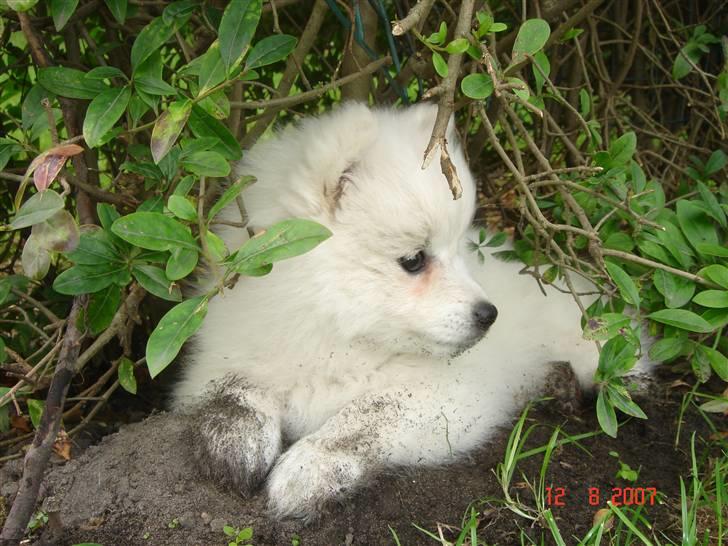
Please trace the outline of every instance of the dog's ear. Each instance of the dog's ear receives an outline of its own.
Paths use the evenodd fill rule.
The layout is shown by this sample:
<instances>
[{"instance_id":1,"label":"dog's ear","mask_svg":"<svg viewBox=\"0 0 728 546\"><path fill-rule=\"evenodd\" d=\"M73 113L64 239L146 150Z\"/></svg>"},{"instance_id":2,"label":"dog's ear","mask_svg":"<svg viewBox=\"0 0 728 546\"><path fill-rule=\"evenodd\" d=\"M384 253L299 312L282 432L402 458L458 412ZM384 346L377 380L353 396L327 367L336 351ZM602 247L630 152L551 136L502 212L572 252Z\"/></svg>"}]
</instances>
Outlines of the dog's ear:
<instances>
[{"instance_id":1,"label":"dog's ear","mask_svg":"<svg viewBox=\"0 0 728 546\"><path fill-rule=\"evenodd\" d=\"M375 140L378 126L375 114L366 106L359 103L348 103L326 117L305 122L302 128L316 137L316 141L309 150L308 159L311 171L322 178L318 181L324 208L332 215L340 205L347 188L352 182L356 165Z\"/></svg>"},{"instance_id":2,"label":"dog's ear","mask_svg":"<svg viewBox=\"0 0 728 546\"><path fill-rule=\"evenodd\" d=\"M274 138L261 141L246 154L237 169L238 174L254 174L260 181L246 190L245 199L249 211L251 224L257 227L265 227L283 219L293 217L305 218L318 217L332 218L352 178L352 172L366 151L375 141L377 134L377 116L364 104L348 103L325 115L306 118L299 124L287 127Z\"/></svg>"}]
</instances>

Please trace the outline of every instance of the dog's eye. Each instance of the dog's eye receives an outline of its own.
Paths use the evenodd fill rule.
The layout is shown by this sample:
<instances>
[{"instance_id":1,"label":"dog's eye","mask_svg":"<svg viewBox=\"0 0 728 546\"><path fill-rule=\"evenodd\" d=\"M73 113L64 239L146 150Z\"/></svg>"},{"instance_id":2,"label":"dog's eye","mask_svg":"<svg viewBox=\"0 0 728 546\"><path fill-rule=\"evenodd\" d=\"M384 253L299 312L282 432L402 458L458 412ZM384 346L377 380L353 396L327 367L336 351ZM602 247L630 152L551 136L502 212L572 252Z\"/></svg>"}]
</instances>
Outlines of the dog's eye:
<instances>
[{"instance_id":1,"label":"dog's eye","mask_svg":"<svg viewBox=\"0 0 728 546\"><path fill-rule=\"evenodd\" d=\"M409 273L414 274L421 272L425 267L427 263L427 257L424 251L421 250L413 256L409 257L405 257L399 258L398 262L403 269Z\"/></svg>"}]
</instances>

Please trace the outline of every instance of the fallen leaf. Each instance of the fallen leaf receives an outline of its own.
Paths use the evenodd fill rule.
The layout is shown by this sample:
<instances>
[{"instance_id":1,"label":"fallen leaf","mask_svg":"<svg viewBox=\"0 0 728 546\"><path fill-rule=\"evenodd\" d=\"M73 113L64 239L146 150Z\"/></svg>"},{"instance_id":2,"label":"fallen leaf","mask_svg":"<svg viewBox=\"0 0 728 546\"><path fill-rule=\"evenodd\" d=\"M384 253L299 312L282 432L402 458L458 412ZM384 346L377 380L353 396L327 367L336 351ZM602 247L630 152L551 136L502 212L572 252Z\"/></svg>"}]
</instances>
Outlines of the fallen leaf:
<instances>
[{"instance_id":1,"label":"fallen leaf","mask_svg":"<svg viewBox=\"0 0 728 546\"><path fill-rule=\"evenodd\" d=\"M52 447L53 451L59 456L63 459L67 461L71 459L71 443L70 438L65 430L60 430Z\"/></svg>"}]
</instances>

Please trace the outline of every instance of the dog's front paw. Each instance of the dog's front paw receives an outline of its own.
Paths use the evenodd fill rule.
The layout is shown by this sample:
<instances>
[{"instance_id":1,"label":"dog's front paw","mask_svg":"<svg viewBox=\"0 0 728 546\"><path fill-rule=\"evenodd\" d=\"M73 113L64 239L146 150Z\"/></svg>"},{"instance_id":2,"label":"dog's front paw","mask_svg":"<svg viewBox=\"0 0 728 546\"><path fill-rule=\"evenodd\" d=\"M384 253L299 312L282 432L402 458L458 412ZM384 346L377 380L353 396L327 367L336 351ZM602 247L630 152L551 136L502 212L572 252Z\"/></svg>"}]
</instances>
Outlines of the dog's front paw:
<instances>
[{"instance_id":1,"label":"dog's front paw","mask_svg":"<svg viewBox=\"0 0 728 546\"><path fill-rule=\"evenodd\" d=\"M322 507L331 500L342 497L353 490L360 481L364 468L363 460L353 454L328 450L319 442L305 438L293 445L276 463L267 480L268 506L272 516L278 518L298 518L308 522L317 518Z\"/></svg>"},{"instance_id":2,"label":"dog's front paw","mask_svg":"<svg viewBox=\"0 0 728 546\"><path fill-rule=\"evenodd\" d=\"M251 495L263 481L281 450L281 432L278 422L272 418L244 407L234 407L224 411L202 411L191 430L195 435L191 439L194 443L193 454L199 469L208 477L215 481L230 483L245 496Z\"/></svg>"}]
</instances>

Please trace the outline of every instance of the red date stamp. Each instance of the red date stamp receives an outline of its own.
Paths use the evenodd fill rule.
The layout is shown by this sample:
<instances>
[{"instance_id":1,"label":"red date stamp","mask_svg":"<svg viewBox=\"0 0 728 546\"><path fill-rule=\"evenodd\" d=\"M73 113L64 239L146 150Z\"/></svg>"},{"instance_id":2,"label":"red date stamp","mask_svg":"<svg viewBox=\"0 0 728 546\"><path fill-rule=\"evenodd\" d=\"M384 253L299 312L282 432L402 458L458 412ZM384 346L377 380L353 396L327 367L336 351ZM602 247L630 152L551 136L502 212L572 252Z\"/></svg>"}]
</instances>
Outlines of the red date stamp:
<instances>
[{"instance_id":1,"label":"red date stamp","mask_svg":"<svg viewBox=\"0 0 728 546\"><path fill-rule=\"evenodd\" d=\"M602 506L605 501L609 501L616 506L655 506L657 494L657 489L653 487L613 487L610 492L603 494L599 487L588 487L587 492L589 506ZM546 505L553 507L561 507L566 506L568 492L565 487L546 487Z\"/></svg>"}]
</instances>

